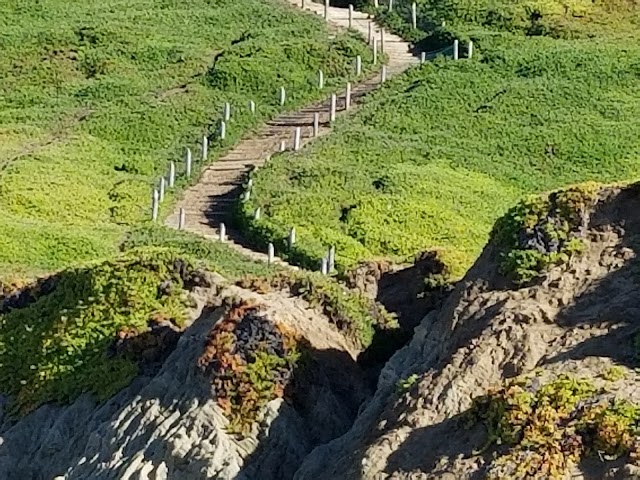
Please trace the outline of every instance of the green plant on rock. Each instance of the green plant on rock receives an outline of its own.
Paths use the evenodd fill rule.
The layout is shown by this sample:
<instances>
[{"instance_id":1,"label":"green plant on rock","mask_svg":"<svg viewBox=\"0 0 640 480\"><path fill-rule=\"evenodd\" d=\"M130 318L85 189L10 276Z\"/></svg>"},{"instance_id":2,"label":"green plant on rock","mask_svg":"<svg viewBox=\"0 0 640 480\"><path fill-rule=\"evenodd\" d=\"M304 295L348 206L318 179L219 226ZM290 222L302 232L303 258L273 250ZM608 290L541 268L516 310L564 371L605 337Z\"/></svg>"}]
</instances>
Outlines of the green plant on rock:
<instances>
[{"instance_id":1,"label":"green plant on rock","mask_svg":"<svg viewBox=\"0 0 640 480\"><path fill-rule=\"evenodd\" d=\"M564 264L574 255L581 253L586 246L582 237L587 226L590 212L596 202L600 187L594 183L588 183L541 196L532 196L522 201L496 222L493 235L498 245L502 249L500 267L502 273L509 276L516 284L521 285L532 281L551 266Z\"/></svg>"},{"instance_id":2,"label":"green plant on rock","mask_svg":"<svg viewBox=\"0 0 640 480\"><path fill-rule=\"evenodd\" d=\"M396 384L396 392L398 395L402 395L411 389L411 388L419 379L419 375L413 374L408 377L403 379L398 380Z\"/></svg>"},{"instance_id":3,"label":"green plant on rock","mask_svg":"<svg viewBox=\"0 0 640 480\"><path fill-rule=\"evenodd\" d=\"M116 259L63 271L48 281L53 283L46 293L39 293L37 284L27 295L31 298L23 304L5 305L0 316L0 391L13 397L14 412L27 413L46 402L67 403L84 392L92 393L99 399L106 399L128 384L137 372L136 362L117 356L108 358L107 350L120 330L127 329L145 330L151 318L163 318L179 326L186 321L186 307L182 292L185 275L194 268L189 261L165 249L133 250Z\"/></svg>"},{"instance_id":4,"label":"green plant on rock","mask_svg":"<svg viewBox=\"0 0 640 480\"><path fill-rule=\"evenodd\" d=\"M522 378L511 380L502 388L490 391L488 395L475 399L469 417L472 423L479 420L485 425L488 435L486 448L492 445L501 445L507 448L493 460L488 470L488 478L499 480L514 479L563 478L571 466L587 455L604 453L612 458L636 453L639 445L637 436L640 431L640 407L625 400L613 400L605 394L604 390L595 388L590 381L561 374L550 383L541 384L536 380Z\"/></svg>"}]
</instances>

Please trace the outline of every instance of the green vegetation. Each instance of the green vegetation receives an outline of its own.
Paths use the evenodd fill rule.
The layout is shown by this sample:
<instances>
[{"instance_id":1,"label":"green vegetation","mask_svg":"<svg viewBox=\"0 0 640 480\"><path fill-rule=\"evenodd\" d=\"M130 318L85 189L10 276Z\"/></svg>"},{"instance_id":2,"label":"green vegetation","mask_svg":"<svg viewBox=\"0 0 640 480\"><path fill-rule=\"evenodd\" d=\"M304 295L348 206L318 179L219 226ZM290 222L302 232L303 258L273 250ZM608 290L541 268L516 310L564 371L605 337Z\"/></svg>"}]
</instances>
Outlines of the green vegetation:
<instances>
[{"instance_id":1,"label":"green vegetation","mask_svg":"<svg viewBox=\"0 0 640 480\"><path fill-rule=\"evenodd\" d=\"M210 373L216 396L216 400L229 420L228 431L242 435L247 435L269 401L284 396L285 389L292 377L301 355L299 351L295 334L282 325L273 323L259 313L259 306L251 303L242 303L232 306L222 321L217 323L211 331L204 351L197 361L200 368Z\"/></svg>"},{"instance_id":2,"label":"green vegetation","mask_svg":"<svg viewBox=\"0 0 640 480\"><path fill-rule=\"evenodd\" d=\"M149 320L167 320L179 327L185 322L186 308L181 287L193 268L190 262L166 250L149 249L142 251L133 251L118 259L64 271L29 290L30 302L0 314L0 379L1 391L14 397L14 412L26 413L49 401L66 403L84 392L90 392L100 399L108 398L130 382L137 372L137 366L133 361L119 356L107 357L107 350L120 331L146 331ZM160 284L168 281L176 288L160 289ZM50 289L41 292L47 283Z\"/></svg>"},{"instance_id":3,"label":"green vegetation","mask_svg":"<svg viewBox=\"0 0 640 480\"><path fill-rule=\"evenodd\" d=\"M591 211L598 199L599 186L594 182L545 195L533 196L522 201L496 222L492 236L502 250L500 268L502 272L507 275L517 284L527 283L535 279L550 266L566 263L573 254L581 252L585 248L584 240L579 236L587 226Z\"/></svg>"},{"instance_id":4,"label":"green vegetation","mask_svg":"<svg viewBox=\"0 0 640 480\"><path fill-rule=\"evenodd\" d=\"M286 86L289 110L324 94L316 88L317 69L324 69L328 88L337 88L353 70L354 55L362 54L365 66L370 64L370 53L353 34L340 34L331 40L323 20L300 12L287 3L276 0L135 0L124 2L113 0L44 0L37 2L6 0L0 6L0 168L0 277L29 276L112 254L122 234L149 217L151 187L167 169L169 161L184 158L184 147L191 144L196 162L200 156L196 145L205 133L215 133L224 101L230 101L233 112L226 142L211 140L210 157L211 161L246 132L272 116L279 110L277 88ZM248 112L248 100L256 101L258 112L255 117ZM171 203L172 191L164 208Z\"/></svg>"},{"instance_id":5,"label":"green vegetation","mask_svg":"<svg viewBox=\"0 0 640 480\"><path fill-rule=\"evenodd\" d=\"M220 274L232 281L238 280L246 276L267 276L275 274L283 269L275 265L268 266L266 263L252 260L242 255L225 244L218 242L214 242L198 235L158 225L149 224L129 232L119 248L125 252L134 249L146 247L158 247L167 248L181 255L195 259L209 270Z\"/></svg>"},{"instance_id":6,"label":"green vegetation","mask_svg":"<svg viewBox=\"0 0 640 480\"><path fill-rule=\"evenodd\" d=\"M640 431L640 407L625 400L611 399L603 389L597 389L590 381L562 375L553 381L544 385L536 384L531 379L521 378L512 380L503 387L475 400L469 418L471 425L480 419L487 428L488 436L487 447L500 444L508 449L494 459L489 467L487 479L533 479L542 478L563 479L571 466L589 455L604 455L609 459L640 453L638 438Z\"/></svg>"},{"instance_id":7,"label":"green vegetation","mask_svg":"<svg viewBox=\"0 0 640 480\"><path fill-rule=\"evenodd\" d=\"M374 335L378 331L393 331L399 328L396 318L385 310L383 306L358 293L348 290L333 280L318 273L294 271L280 273L266 277L247 277L238 282L239 286L262 293L267 293L273 288L279 290L287 290L293 295L299 296L305 300L314 308L320 308L334 325L352 339L363 349L371 345Z\"/></svg>"},{"instance_id":8,"label":"green vegetation","mask_svg":"<svg viewBox=\"0 0 640 480\"><path fill-rule=\"evenodd\" d=\"M282 243L290 226L297 227L298 241L288 258L316 268L329 245L337 245L337 268L344 270L365 259L384 257L402 261L421 251L439 249L455 277L465 273L485 244L495 221L523 196L587 181L614 182L640 176L640 139L636 133L640 125L640 98L636 92L640 69L640 30L629 25L634 17L618 11L620 22L611 24L592 23L597 41L591 38L564 39L509 33L510 27L490 29L459 13L477 4L461 0L454 9L442 3L442 11L459 12L455 26L476 41L475 59L455 62L440 58L389 82L385 87L369 97L362 109L349 118L339 120L334 135L318 141L302 152L279 155L254 175L253 198L241 207L245 216L260 206L263 213L259 221L245 220L254 238ZM408 8L410 0L402 0L397 8ZM520 10L520 3L502 2Z\"/></svg>"},{"instance_id":9,"label":"green vegetation","mask_svg":"<svg viewBox=\"0 0 640 480\"><path fill-rule=\"evenodd\" d=\"M419 378L417 374L413 374L405 379L400 379L396 384L396 392L398 395L402 395L411 389L412 386L417 382Z\"/></svg>"}]
</instances>

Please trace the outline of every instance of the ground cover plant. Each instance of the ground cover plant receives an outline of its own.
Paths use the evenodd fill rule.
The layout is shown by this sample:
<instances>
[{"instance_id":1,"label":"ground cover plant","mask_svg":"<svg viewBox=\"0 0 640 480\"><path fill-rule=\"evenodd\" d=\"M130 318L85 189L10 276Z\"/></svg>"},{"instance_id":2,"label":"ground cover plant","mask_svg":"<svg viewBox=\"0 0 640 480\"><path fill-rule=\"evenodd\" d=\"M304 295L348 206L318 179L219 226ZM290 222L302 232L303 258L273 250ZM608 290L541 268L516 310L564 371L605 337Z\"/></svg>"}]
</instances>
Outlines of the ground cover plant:
<instances>
[{"instance_id":1,"label":"ground cover plant","mask_svg":"<svg viewBox=\"0 0 640 480\"><path fill-rule=\"evenodd\" d=\"M316 87L317 69L324 69L328 90L344 83L358 53L369 66L371 57L364 45L351 34L341 33L331 37L323 20L303 14L282 0L135 0L124 2L113 0L45 0L33 3L9 0L0 4L0 225L0 274L3 278L54 270L78 261L104 257L114 251L122 232L148 218L151 187L166 170L169 161L183 158L186 144L193 148L195 161L201 157L195 143L206 133L214 134L224 101L232 103L232 116L225 145L212 139L210 154L211 161L242 134L280 110L277 93L279 86L286 86L289 109L323 95ZM250 116L247 105L251 98L257 105L257 116Z\"/></svg>"},{"instance_id":2,"label":"ground cover plant","mask_svg":"<svg viewBox=\"0 0 640 480\"><path fill-rule=\"evenodd\" d=\"M194 270L192 261L168 250L152 249L134 250L119 258L65 270L32 286L27 295L18 300L0 302L0 392L12 396L12 412L26 413L49 401L64 403L74 399L81 393L90 392L98 399L106 399L128 384L138 371L137 361L119 355L109 356L108 351L119 333L133 333L146 331L150 322L169 322L179 330L186 320L187 307L182 288Z\"/></svg>"},{"instance_id":3,"label":"ground cover plant","mask_svg":"<svg viewBox=\"0 0 640 480\"><path fill-rule=\"evenodd\" d=\"M344 270L365 259L381 257L403 260L425 250L438 249L455 277L463 274L481 251L496 219L526 194L552 190L570 184L592 180L608 182L637 178L640 174L640 140L635 133L640 126L640 98L636 89L640 71L639 31L624 24L598 24L594 39L528 35L478 26L461 18L458 25L465 25L476 41L476 59L456 61L440 58L389 82L385 87L371 96L361 110L351 117L339 120L335 133L298 153L275 156L267 167L254 173L253 196L240 209L245 228L256 241L280 243L279 252L301 264L316 267L330 245L336 245L338 270ZM297 244L289 251L284 242L289 228L296 226ZM263 215L255 222L250 215L258 205Z\"/></svg>"}]
</instances>

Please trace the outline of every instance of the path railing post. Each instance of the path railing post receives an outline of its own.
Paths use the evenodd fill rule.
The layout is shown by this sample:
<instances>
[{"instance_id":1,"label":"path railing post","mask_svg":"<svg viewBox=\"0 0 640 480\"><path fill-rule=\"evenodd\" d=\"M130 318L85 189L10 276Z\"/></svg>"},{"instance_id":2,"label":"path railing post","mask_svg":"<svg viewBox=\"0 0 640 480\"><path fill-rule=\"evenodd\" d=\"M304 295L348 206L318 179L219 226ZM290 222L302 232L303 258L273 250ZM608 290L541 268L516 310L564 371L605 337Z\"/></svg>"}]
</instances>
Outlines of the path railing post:
<instances>
[{"instance_id":1,"label":"path railing post","mask_svg":"<svg viewBox=\"0 0 640 480\"><path fill-rule=\"evenodd\" d=\"M345 110L349 110L351 105L351 84L349 81L346 86L345 99Z\"/></svg>"},{"instance_id":2,"label":"path railing post","mask_svg":"<svg viewBox=\"0 0 640 480\"><path fill-rule=\"evenodd\" d=\"M331 246L328 253L328 269L329 273L330 273L335 270L335 246Z\"/></svg>"},{"instance_id":3,"label":"path railing post","mask_svg":"<svg viewBox=\"0 0 640 480\"><path fill-rule=\"evenodd\" d=\"M186 219L186 214L184 208L180 208L179 213L178 229L182 231L185 227Z\"/></svg>"},{"instance_id":4,"label":"path railing post","mask_svg":"<svg viewBox=\"0 0 640 480\"><path fill-rule=\"evenodd\" d=\"M286 92L284 87L282 85L279 90L279 100L280 106L284 106L286 101Z\"/></svg>"},{"instance_id":5,"label":"path railing post","mask_svg":"<svg viewBox=\"0 0 640 480\"><path fill-rule=\"evenodd\" d=\"M375 37L373 40L373 65L377 65L378 44L378 41Z\"/></svg>"},{"instance_id":6,"label":"path railing post","mask_svg":"<svg viewBox=\"0 0 640 480\"><path fill-rule=\"evenodd\" d=\"M331 123L335 122L336 118L336 109L337 99L335 94L331 94L330 107L330 121Z\"/></svg>"},{"instance_id":7,"label":"path railing post","mask_svg":"<svg viewBox=\"0 0 640 480\"><path fill-rule=\"evenodd\" d=\"M259 220L261 216L261 211L260 207L257 207L254 211L254 220Z\"/></svg>"},{"instance_id":8,"label":"path railing post","mask_svg":"<svg viewBox=\"0 0 640 480\"><path fill-rule=\"evenodd\" d=\"M314 113L313 128L313 137L317 137L319 133L319 113L317 112Z\"/></svg>"},{"instance_id":9,"label":"path railing post","mask_svg":"<svg viewBox=\"0 0 640 480\"><path fill-rule=\"evenodd\" d=\"M386 65L382 65L381 71L381 75L380 82L382 84L386 82L387 71L387 67Z\"/></svg>"},{"instance_id":10,"label":"path railing post","mask_svg":"<svg viewBox=\"0 0 640 480\"><path fill-rule=\"evenodd\" d=\"M352 28L353 24L353 15L354 9L352 4L349 4L348 9L348 28Z\"/></svg>"},{"instance_id":11,"label":"path railing post","mask_svg":"<svg viewBox=\"0 0 640 480\"><path fill-rule=\"evenodd\" d=\"M390 13L393 9L393 0L389 0L389 4L388 7Z\"/></svg>"},{"instance_id":12,"label":"path railing post","mask_svg":"<svg viewBox=\"0 0 640 480\"><path fill-rule=\"evenodd\" d=\"M376 9L379 8L379 0L374 0L374 6Z\"/></svg>"},{"instance_id":13,"label":"path railing post","mask_svg":"<svg viewBox=\"0 0 640 480\"><path fill-rule=\"evenodd\" d=\"M373 38L373 30L372 23L370 20L368 23L368 45L371 45Z\"/></svg>"},{"instance_id":14,"label":"path railing post","mask_svg":"<svg viewBox=\"0 0 640 480\"><path fill-rule=\"evenodd\" d=\"M209 140L208 142L208 138L205 134L205 136L203 136L202 145L202 157L203 161L207 159L208 155L208 146Z\"/></svg>"},{"instance_id":15,"label":"path railing post","mask_svg":"<svg viewBox=\"0 0 640 480\"><path fill-rule=\"evenodd\" d=\"M288 240L288 244L290 249L295 245L296 241L296 232L295 227L292 227L290 230Z\"/></svg>"},{"instance_id":16,"label":"path railing post","mask_svg":"<svg viewBox=\"0 0 640 480\"><path fill-rule=\"evenodd\" d=\"M256 105L254 101L252 100L250 100L249 103L249 109L251 114L255 114L256 110Z\"/></svg>"},{"instance_id":17,"label":"path railing post","mask_svg":"<svg viewBox=\"0 0 640 480\"><path fill-rule=\"evenodd\" d=\"M412 4L411 10L412 20L412 26L414 30L417 29L417 5L414 1Z\"/></svg>"},{"instance_id":18,"label":"path railing post","mask_svg":"<svg viewBox=\"0 0 640 480\"><path fill-rule=\"evenodd\" d=\"M268 265L270 265L274 263L275 255L274 249L274 245L271 243L269 243L268 246L267 257L267 261Z\"/></svg>"},{"instance_id":19,"label":"path railing post","mask_svg":"<svg viewBox=\"0 0 640 480\"><path fill-rule=\"evenodd\" d=\"M229 102L225 102L223 110L223 118L225 122L228 122L230 119L231 114L231 110Z\"/></svg>"},{"instance_id":20,"label":"path railing post","mask_svg":"<svg viewBox=\"0 0 640 480\"><path fill-rule=\"evenodd\" d=\"M192 167L192 153L190 148L187 148L186 152L186 156L185 171L187 177L191 177Z\"/></svg>"},{"instance_id":21,"label":"path railing post","mask_svg":"<svg viewBox=\"0 0 640 480\"><path fill-rule=\"evenodd\" d=\"M384 53L384 46L385 42L384 37L384 29L381 28L380 31L380 52L383 53Z\"/></svg>"},{"instance_id":22,"label":"path railing post","mask_svg":"<svg viewBox=\"0 0 640 480\"><path fill-rule=\"evenodd\" d=\"M318 87L319 89L323 89L324 87L324 75L322 70L319 70L318 73Z\"/></svg>"},{"instance_id":23,"label":"path railing post","mask_svg":"<svg viewBox=\"0 0 640 480\"><path fill-rule=\"evenodd\" d=\"M325 0L324 5L324 19L327 20L328 20L329 1L330 0Z\"/></svg>"},{"instance_id":24,"label":"path railing post","mask_svg":"<svg viewBox=\"0 0 640 480\"><path fill-rule=\"evenodd\" d=\"M360 55L356 56L356 64L355 62L356 70L356 75L359 76L362 74L362 59Z\"/></svg>"},{"instance_id":25,"label":"path railing post","mask_svg":"<svg viewBox=\"0 0 640 480\"><path fill-rule=\"evenodd\" d=\"M282 140L280 144L280 152L284 152L286 149L286 141L284 140Z\"/></svg>"},{"instance_id":26,"label":"path railing post","mask_svg":"<svg viewBox=\"0 0 640 480\"><path fill-rule=\"evenodd\" d=\"M459 58L459 41L456 39L453 44L453 58L454 60L458 60Z\"/></svg>"},{"instance_id":27,"label":"path railing post","mask_svg":"<svg viewBox=\"0 0 640 480\"><path fill-rule=\"evenodd\" d=\"M423 64L426 62L426 52L421 52L420 63Z\"/></svg>"},{"instance_id":28,"label":"path railing post","mask_svg":"<svg viewBox=\"0 0 640 480\"><path fill-rule=\"evenodd\" d=\"M169 178L168 183L169 188L173 188L175 184L175 162L171 161L173 162L170 162L169 174Z\"/></svg>"},{"instance_id":29,"label":"path railing post","mask_svg":"<svg viewBox=\"0 0 640 480\"><path fill-rule=\"evenodd\" d=\"M296 127L294 135L294 151L296 151L300 150L301 142L301 127Z\"/></svg>"},{"instance_id":30,"label":"path railing post","mask_svg":"<svg viewBox=\"0 0 640 480\"><path fill-rule=\"evenodd\" d=\"M152 198L152 221L156 222L158 217L158 209L159 197L158 190L154 188Z\"/></svg>"},{"instance_id":31,"label":"path railing post","mask_svg":"<svg viewBox=\"0 0 640 480\"><path fill-rule=\"evenodd\" d=\"M220 223L219 228L219 241L221 242L225 242L226 238L226 227L224 223Z\"/></svg>"},{"instance_id":32,"label":"path railing post","mask_svg":"<svg viewBox=\"0 0 640 480\"><path fill-rule=\"evenodd\" d=\"M159 197L159 202L164 202L166 184L166 180L164 176L160 178Z\"/></svg>"},{"instance_id":33,"label":"path railing post","mask_svg":"<svg viewBox=\"0 0 640 480\"><path fill-rule=\"evenodd\" d=\"M226 122L222 121L220 123L219 136L220 140L225 140L226 136Z\"/></svg>"},{"instance_id":34,"label":"path railing post","mask_svg":"<svg viewBox=\"0 0 640 480\"><path fill-rule=\"evenodd\" d=\"M323 257L321 261L321 274L323 275L327 275L328 273L328 262L326 257Z\"/></svg>"},{"instance_id":35,"label":"path railing post","mask_svg":"<svg viewBox=\"0 0 640 480\"><path fill-rule=\"evenodd\" d=\"M468 59L472 59L473 55L473 41L470 40L468 43L467 53L467 57Z\"/></svg>"}]
</instances>

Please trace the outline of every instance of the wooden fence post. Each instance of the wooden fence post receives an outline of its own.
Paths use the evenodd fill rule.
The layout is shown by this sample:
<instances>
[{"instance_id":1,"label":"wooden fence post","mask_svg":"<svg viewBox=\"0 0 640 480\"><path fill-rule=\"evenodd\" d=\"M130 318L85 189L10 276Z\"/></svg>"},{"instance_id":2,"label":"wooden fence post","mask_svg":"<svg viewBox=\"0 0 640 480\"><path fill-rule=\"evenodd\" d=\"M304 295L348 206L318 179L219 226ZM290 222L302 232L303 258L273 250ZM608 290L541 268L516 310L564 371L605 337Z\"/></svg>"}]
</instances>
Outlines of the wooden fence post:
<instances>
[{"instance_id":1,"label":"wooden fence post","mask_svg":"<svg viewBox=\"0 0 640 480\"><path fill-rule=\"evenodd\" d=\"M376 38L374 38L373 41L373 65L377 65L377 60L378 46L378 42Z\"/></svg>"},{"instance_id":2,"label":"wooden fence post","mask_svg":"<svg viewBox=\"0 0 640 480\"><path fill-rule=\"evenodd\" d=\"M345 96L345 110L349 110L351 105L351 83L347 81Z\"/></svg>"},{"instance_id":3,"label":"wooden fence post","mask_svg":"<svg viewBox=\"0 0 640 480\"><path fill-rule=\"evenodd\" d=\"M225 242L226 238L226 227L224 223L220 223L219 228L219 241L221 242Z\"/></svg>"},{"instance_id":4,"label":"wooden fence post","mask_svg":"<svg viewBox=\"0 0 640 480\"><path fill-rule=\"evenodd\" d=\"M186 219L186 214L184 208L180 208L179 213L178 229L182 231L185 227Z\"/></svg>"},{"instance_id":5,"label":"wooden fence post","mask_svg":"<svg viewBox=\"0 0 640 480\"><path fill-rule=\"evenodd\" d=\"M172 160L170 163L169 175L169 179L168 184L169 188L173 188L175 184L175 164Z\"/></svg>"},{"instance_id":6,"label":"wooden fence post","mask_svg":"<svg viewBox=\"0 0 640 480\"><path fill-rule=\"evenodd\" d=\"M337 101L335 93L331 95L330 108L330 122L335 122L336 118L336 105Z\"/></svg>"},{"instance_id":7,"label":"wooden fence post","mask_svg":"<svg viewBox=\"0 0 640 480\"><path fill-rule=\"evenodd\" d=\"M202 157L203 161L207 159L208 155L208 146L209 140L208 142L208 138L205 134L205 136L203 136L202 145Z\"/></svg>"},{"instance_id":8,"label":"wooden fence post","mask_svg":"<svg viewBox=\"0 0 640 480\"><path fill-rule=\"evenodd\" d=\"M314 113L313 128L313 137L317 137L319 133L319 113L317 112Z\"/></svg>"},{"instance_id":9,"label":"wooden fence post","mask_svg":"<svg viewBox=\"0 0 640 480\"><path fill-rule=\"evenodd\" d=\"M295 227L291 227L288 240L288 244L290 249L295 245L296 241L296 234Z\"/></svg>"},{"instance_id":10,"label":"wooden fence post","mask_svg":"<svg viewBox=\"0 0 640 480\"><path fill-rule=\"evenodd\" d=\"M298 151L300 149L301 143L301 127L296 127L294 135L294 151Z\"/></svg>"},{"instance_id":11,"label":"wooden fence post","mask_svg":"<svg viewBox=\"0 0 640 480\"><path fill-rule=\"evenodd\" d=\"M158 215L158 209L159 197L158 190L154 188L152 198L152 219L154 222L157 221Z\"/></svg>"},{"instance_id":12,"label":"wooden fence post","mask_svg":"<svg viewBox=\"0 0 640 480\"><path fill-rule=\"evenodd\" d=\"M231 110L229 102L225 102L223 109L223 118L225 122L228 122L230 119L231 114Z\"/></svg>"},{"instance_id":13,"label":"wooden fence post","mask_svg":"<svg viewBox=\"0 0 640 480\"><path fill-rule=\"evenodd\" d=\"M187 148L186 153L186 163L185 168L186 176L190 178L192 171L192 153L190 148Z\"/></svg>"},{"instance_id":14,"label":"wooden fence post","mask_svg":"<svg viewBox=\"0 0 640 480\"><path fill-rule=\"evenodd\" d=\"M417 29L417 5L414 1L412 4L412 12L411 10L412 18L412 26L414 30Z\"/></svg>"},{"instance_id":15,"label":"wooden fence post","mask_svg":"<svg viewBox=\"0 0 640 480\"><path fill-rule=\"evenodd\" d=\"M270 265L274 263L275 254L274 249L274 245L271 243L269 243L268 246L267 257L267 261L268 265Z\"/></svg>"}]
</instances>

